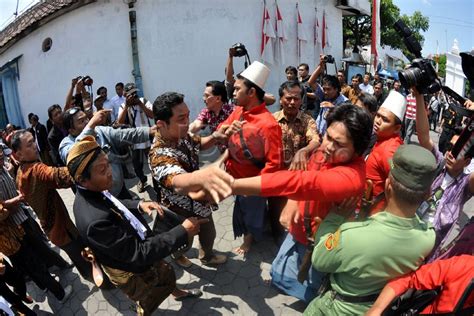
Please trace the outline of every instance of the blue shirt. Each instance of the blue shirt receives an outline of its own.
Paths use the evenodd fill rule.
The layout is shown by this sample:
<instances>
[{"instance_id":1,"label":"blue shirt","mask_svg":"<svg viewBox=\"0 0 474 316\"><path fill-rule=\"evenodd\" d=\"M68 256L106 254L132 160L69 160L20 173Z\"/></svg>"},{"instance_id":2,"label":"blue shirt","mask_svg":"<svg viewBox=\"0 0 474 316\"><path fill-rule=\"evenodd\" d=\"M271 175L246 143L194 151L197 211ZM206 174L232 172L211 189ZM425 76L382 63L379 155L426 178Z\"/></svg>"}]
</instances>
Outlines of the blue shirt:
<instances>
[{"instance_id":1,"label":"blue shirt","mask_svg":"<svg viewBox=\"0 0 474 316\"><path fill-rule=\"evenodd\" d=\"M321 108L317 118L316 119L316 123L318 131L322 137L325 133L327 128L326 117L326 113L328 112L330 108ZM320 100L325 101L331 102L334 106L338 106L344 102L348 100L348 98L343 95L339 93L339 94L335 99L331 100L324 97L324 93L320 85L318 85L316 91L316 93Z\"/></svg>"}]
</instances>

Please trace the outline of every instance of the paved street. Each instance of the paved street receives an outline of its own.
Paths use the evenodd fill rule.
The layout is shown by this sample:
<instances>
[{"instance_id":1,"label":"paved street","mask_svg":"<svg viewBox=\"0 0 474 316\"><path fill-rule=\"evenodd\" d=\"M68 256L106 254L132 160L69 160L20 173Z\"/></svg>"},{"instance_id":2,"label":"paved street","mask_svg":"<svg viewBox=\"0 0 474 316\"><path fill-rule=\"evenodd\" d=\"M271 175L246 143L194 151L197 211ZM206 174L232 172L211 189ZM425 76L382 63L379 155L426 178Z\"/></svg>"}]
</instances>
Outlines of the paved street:
<instances>
[{"instance_id":1,"label":"paved street","mask_svg":"<svg viewBox=\"0 0 474 316\"><path fill-rule=\"evenodd\" d=\"M205 294L199 299L191 299L184 302L176 302L171 297L161 304L155 315L184 315L188 313L202 315L298 315L304 310L304 305L296 299L282 294L265 284L265 280L269 278L270 265L276 253L277 249L272 239L269 235L264 240L253 247L250 253L245 259L240 256L234 255L231 250L240 244L240 240L234 240L232 225L232 217L233 199L229 198L220 204L219 210L214 213L214 220L216 224L217 234L215 245L216 250L229 256L228 262L216 269L202 266L197 258L197 238L195 238L194 248L187 253L194 265L190 268L185 270L175 266L175 272L177 276L179 286L186 288L201 288ZM35 298L34 310L40 315L134 315L133 308L134 304L118 290L101 290L81 278L76 269L58 272L60 282L64 285L73 284L73 296L61 306L51 294L45 294L31 282L28 283L28 292ZM73 219L72 206L74 196L71 190L60 191ZM154 198L154 193L150 185L147 192L140 196L146 198ZM127 180L127 184L136 193L136 180ZM472 199L466 208L474 210ZM437 140L437 134L432 133L432 137ZM203 161L211 160L204 156Z\"/></svg>"},{"instance_id":2,"label":"paved street","mask_svg":"<svg viewBox=\"0 0 474 316\"><path fill-rule=\"evenodd\" d=\"M174 265L178 286L182 288L200 288L204 294L200 299L190 299L183 302L178 302L171 298L162 303L154 315L184 315L188 313L203 315L298 315L304 310L304 305L296 299L282 294L266 284L264 280L269 279L269 270L277 249L269 233L263 241L255 245L245 258L232 253L232 249L240 245L241 240L234 240L232 225L233 198L228 198L220 204L219 210L212 214L216 225L217 235L214 247L217 251L228 255L229 259L227 263L217 268L202 266L197 258L197 237L193 247L187 254L194 264L190 269L183 269ZM134 315L133 304L120 290L100 290L92 284L82 279L76 269L71 270L57 272L62 285L72 284L74 291L71 299L61 306L51 293L46 295L32 282L28 282L28 291L35 301L34 310L40 315ZM74 197L72 190L59 190L73 220L72 207ZM138 195L144 198L154 198L153 188L149 186L147 192ZM136 180L127 180L127 185L136 193ZM62 256L67 258L65 253L61 251Z\"/></svg>"}]
</instances>

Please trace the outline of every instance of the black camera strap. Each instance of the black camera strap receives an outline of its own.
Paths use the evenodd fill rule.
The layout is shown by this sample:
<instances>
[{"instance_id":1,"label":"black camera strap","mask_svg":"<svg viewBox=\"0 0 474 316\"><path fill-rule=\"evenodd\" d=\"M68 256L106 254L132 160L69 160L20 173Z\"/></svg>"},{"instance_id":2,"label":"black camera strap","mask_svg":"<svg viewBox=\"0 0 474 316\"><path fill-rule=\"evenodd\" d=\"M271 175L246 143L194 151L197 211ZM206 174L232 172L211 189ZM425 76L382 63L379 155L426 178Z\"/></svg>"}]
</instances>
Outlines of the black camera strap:
<instances>
[{"instance_id":1,"label":"black camera strap","mask_svg":"<svg viewBox=\"0 0 474 316\"><path fill-rule=\"evenodd\" d=\"M243 135L243 131L242 127L239 131L239 137L244 156L247 159L253 163L257 168L262 169L264 168L265 164L265 162L257 159L255 158L247 145ZM240 117L239 121L243 121L243 112Z\"/></svg>"}]
</instances>

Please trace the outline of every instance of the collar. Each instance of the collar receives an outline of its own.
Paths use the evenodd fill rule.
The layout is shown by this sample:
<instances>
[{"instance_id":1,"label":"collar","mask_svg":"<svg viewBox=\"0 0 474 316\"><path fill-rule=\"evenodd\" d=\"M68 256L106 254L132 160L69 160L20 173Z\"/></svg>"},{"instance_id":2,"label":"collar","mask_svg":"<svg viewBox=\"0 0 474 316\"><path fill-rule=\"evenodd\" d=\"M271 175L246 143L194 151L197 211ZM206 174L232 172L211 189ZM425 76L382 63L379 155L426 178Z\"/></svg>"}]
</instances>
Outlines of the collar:
<instances>
[{"instance_id":1,"label":"collar","mask_svg":"<svg viewBox=\"0 0 474 316\"><path fill-rule=\"evenodd\" d=\"M86 188L76 184L77 190L77 191L87 199L89 198L98 199L102 199L102 196L103 198L102 192L98 192L89 190Z\"/></svg>"},{"instance_id":2,"label":"collar","mask_svg":"<svg viewBox=\"0 0 474 316\"><path fill-rule=\"evenodd\" d=\"M400 217L386 211L382 211L372 216L373 219L385 225L395 228L403 229L407 230L422 226L426 227L426 224L419 219L416 215L410 218Z\"/></svg>"},{"instance_id":3,"label":"collar","mask_svg":"<svg viewBox=\"0 0 474 316\"><path fill-rule=\"evenodd\" d=\"M159 130L157 130L153 141L152 148L161 147L177 148L178 145L180 141L179 139L178 142L174 142L168 139L164 138L161 134Z\"/></svg>"},{"instance_id":4,"label":"collar","mask_svg":"<svg viewBox=\"0 0 474 316\"><path fill-rule=\"evenodd\" d=\"M248 110L245 110L242 106L242 113L243 115L250 114L256 114L261 113L266 109L266 105L265 102L262 102L261 104L252 108Z\"/></svg>"},{"instance_id":5,"label":"collar","mask_svg":"<svg viewBox=\"0 0 474 316\"><path fill-rule=\"evenodd\" d=\"M277 112L276 118L277 122L279 122L283 120L284 118L287 122L293 122L297 120L302 121L303 112L300 109L298 112L294 120L292 121L290 121L286 115L284 114L284 110L281 110Z\"/></svg>"}]
</instances>

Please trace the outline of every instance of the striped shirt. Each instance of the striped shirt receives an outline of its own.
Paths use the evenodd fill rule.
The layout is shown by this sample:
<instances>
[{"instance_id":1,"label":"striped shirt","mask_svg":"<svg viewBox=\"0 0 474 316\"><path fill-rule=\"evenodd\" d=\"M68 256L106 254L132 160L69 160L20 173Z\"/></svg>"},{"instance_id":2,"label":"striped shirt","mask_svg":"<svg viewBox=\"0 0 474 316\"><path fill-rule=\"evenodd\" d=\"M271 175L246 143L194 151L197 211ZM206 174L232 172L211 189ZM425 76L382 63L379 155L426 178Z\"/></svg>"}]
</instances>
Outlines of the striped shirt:
<instances>
[{"instance_id":1,"label":"striped shirt","mask_svg":"<svg viewBox=\"0 0 474 316\"><path fill-rule=\"evenodd\" d=\"M13 198L19 195L18 194L14 180L5 168L0 168L0 200L5 201ZM22 203L20 207L15 210L10 209L10 217L13 222L18 225L24 222L27 218L23 208L27 206Z\"/></svg>"},{"instance_id":2,"label":"striped shirt","mask_svg":"<svg viewBox=\"0 0 474 316\"><path fill-rule=\"evenodd\" d=\"M416 118L416 101L415 97L411 94L410 94L406 96L407 104L405 118L408 119L415 120Z\"/></svg>"}]
</instances>

